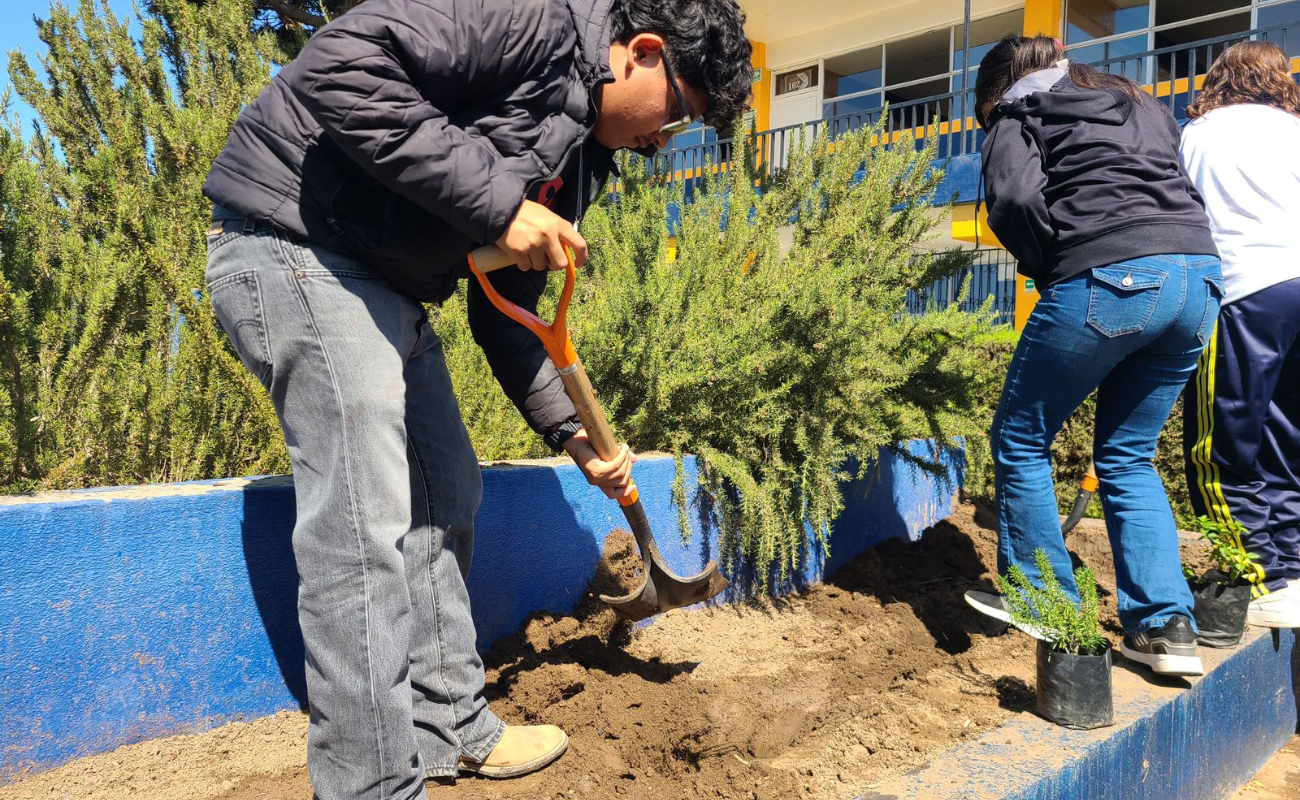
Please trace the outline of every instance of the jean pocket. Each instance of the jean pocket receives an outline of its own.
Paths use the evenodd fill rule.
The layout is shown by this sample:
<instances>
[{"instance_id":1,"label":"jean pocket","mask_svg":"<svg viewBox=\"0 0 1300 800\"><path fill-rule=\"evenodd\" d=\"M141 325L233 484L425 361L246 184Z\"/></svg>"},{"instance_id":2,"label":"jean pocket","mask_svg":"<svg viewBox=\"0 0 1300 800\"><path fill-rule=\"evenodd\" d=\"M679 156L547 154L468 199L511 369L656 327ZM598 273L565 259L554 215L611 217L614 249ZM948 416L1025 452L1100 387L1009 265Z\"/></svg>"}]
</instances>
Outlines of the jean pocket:
<instances>
[{"instance_id":1,"label":"jean pocket","mask_svg":"<svg viewBox=\"0 0 1300 800\"><path fill-rule=\"evenodd\" d=\"M1216 273L1212 275L1204 275L1204 281L1207 289L1206 300L1203 316L1198 329L1198 340L1202 346L1208 344L1216 322L1224 294L1221 275Z\"/></svg>"},{"instance_id":2,"label":"jean pocket","mask_svg":"<svg viewBox=\"0 0 1300 800\"><path fill-rule=\"evenodd\" d=\"M295 278L331 278L341 282L351 279L365 281L383 281L385 277L358 259L310 242L286 241L283 246L288 249L296 265Z\"/></svg>"},{"instance_id":3,"label":"jean pocket","mask_svg":"<svg viewBox=\"0 0 1300 800\"><path fill-rule=\"evenodd\" d=\"M267 332L264 321L260 287L256 273L251 271L245 271L220 278L208 286L209 295L219 322L227 334L244 366L269 390L272 364Z\"/></svg>"},{"instance_id":4,"label":"jean pocket","mask_svg":"<svg viewBox=\"0 0 1300 800\"><path fill-rule=\"evenodd\" d=\"M1146 267L1111 266L1092 268L1087 323L1108 338L1142 331L1150 320L1158 302L1161 288L1170 273Z\"/></svg>"}]
</instances>

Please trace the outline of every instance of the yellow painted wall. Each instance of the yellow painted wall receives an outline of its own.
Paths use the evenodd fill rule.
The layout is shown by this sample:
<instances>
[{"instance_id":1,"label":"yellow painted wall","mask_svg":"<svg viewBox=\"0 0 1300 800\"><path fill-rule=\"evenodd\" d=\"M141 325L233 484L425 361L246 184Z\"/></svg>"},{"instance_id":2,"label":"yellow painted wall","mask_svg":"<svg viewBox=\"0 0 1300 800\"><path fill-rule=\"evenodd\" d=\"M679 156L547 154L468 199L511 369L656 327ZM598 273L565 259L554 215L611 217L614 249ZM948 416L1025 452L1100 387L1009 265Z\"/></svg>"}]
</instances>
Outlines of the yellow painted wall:
<instances>
[{"instance_id":1,"label":"yellow painted wall","mask_svg":"<svg viewBox=\"0 0 1300 800\"><path fill-rule=\"evenodd\" d=\"M987 206L980 204L978 222L975 217L976 203L966 203L954 206L952 213L951 232L951 237L956 240L976 244L980 247L993 247L1002 248L1003 246L988 226L988 213Z\"/></svg>"},{"instance_id":2,"label":"yellow painted wall","mask_svg":"<svg viewBox=\"0 0 1300 800\"><path fill-rule=\"evenodd\" d=\"M752 65L761 71L761 79L752 85L753 99L753 109L755 113L755 130L761 131L770 128L769 119L771 91L771 73L766 67L766 43L752 41Z\"/></svg>"},{"instance_id":3,"label":"yellow painted wall","mask_svg":"<svg viewBox=\"0 0 1300 800\"><path fill-rule=\"evenodd\" d=\"M1063 18L1063 9L1064 3L1060 0L1026 0L1025 5L1023 33L1028 36L1045 35L1060 38L1064 37Z\"/></svg>"}]
</instances>

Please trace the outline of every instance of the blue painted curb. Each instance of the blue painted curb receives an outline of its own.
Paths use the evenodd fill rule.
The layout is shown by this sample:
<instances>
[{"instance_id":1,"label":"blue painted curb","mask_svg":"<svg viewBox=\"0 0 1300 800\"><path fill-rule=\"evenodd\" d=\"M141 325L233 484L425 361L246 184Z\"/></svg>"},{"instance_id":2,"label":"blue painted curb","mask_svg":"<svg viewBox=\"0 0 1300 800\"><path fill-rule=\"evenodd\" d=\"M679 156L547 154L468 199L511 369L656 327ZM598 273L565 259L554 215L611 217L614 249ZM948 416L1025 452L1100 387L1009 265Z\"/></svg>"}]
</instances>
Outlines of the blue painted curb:
<instances>
[{"instance_id":1,"label":"blue painted curb","mask_svg":"<svg viewBox=\"0 0 1300 800\"><path fill-rule=\"evenodd\" d=\"M1200 649L1208 674L1189 683L1175 681L1153 684L1150 672L1120 660L1113 672L1116 726L1092 731L1069 731L1025 712L973 741L960 745L923 768L876 787L859 800L1223 800L1252 777L1297 730L1296 682L1300 677L1300 657L1294 632L1250 628L1243 645L1229 650Z\"/></svg>"},{"instance_id":2,"label":"blue painted curb","mask_svg":"<svg viewBox=\"0 0 1300 800\"><path fill-rule=\"evenodd\" d=\"M0 499L0 784L24 769L46 769L85 755L164 735L201 731L229 721L259 717L305 704L303 649L296 613L297 572L289 540L295 518L293 484L287 476L92 490ZM607 534L626 525L617 506L587 484L578 469L565 460L491 466L484 469L484 502L476 518L475 554L469 584L480 650L517 628L531 612L571 612L595 573ZM892 537L913 537L948 514L965 465L961 452L915 441L908 446L913 455L939 459L942 480L885 451L870 480L845 486L847 508L836 523L830 559L814 558L777 588L785 592L817 581L869 547ZM692 575L717 554L718 538L702 493L693 492L688 510L694 532L683 544L671 493L676 468L671 457L641 457L635 471L640 494L664 555L674 571ZM739 599L757 582L733 575L729 600ZM686 458L686 486L697 486L695 462Z\"/></svg>"}]
</instances>

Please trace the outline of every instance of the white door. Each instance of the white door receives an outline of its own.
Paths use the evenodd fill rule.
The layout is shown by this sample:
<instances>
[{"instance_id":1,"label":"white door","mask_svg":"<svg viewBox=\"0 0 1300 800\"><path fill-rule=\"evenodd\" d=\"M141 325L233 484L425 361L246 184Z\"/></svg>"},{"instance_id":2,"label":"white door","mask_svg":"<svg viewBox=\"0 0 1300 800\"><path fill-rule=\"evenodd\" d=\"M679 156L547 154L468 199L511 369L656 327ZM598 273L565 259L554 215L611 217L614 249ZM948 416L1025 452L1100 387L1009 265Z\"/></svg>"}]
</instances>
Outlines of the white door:
<instances>
[{"instance_id":1,"label":"white door","mask_svg":"<svg viewBox=\"0 0 1300 800\"><path fill-rule=\"evenodd\" d=\"M769 113L770 125L773 129L821 119L822 102L820 87L773 98Z\"/></svg>"},{"instance_id":2,"label":"white door","mask_svg":"<svg viewBox=\"0 0 1300 800\"><path fill-rule=\"evenodd\" d=\"M780 71L773 82L774 95L770 107L769 120L772 131L772 139L763 149L770 155L776 167L784 167L791 149L795 144L799 135L798 127L783 131L779 129L810 122L807 133L810 142L817 129L812 123L819 122L822 115L822 87L819 79L820 65L814 64L803 67Z\"/></svg>"}]
</instances>

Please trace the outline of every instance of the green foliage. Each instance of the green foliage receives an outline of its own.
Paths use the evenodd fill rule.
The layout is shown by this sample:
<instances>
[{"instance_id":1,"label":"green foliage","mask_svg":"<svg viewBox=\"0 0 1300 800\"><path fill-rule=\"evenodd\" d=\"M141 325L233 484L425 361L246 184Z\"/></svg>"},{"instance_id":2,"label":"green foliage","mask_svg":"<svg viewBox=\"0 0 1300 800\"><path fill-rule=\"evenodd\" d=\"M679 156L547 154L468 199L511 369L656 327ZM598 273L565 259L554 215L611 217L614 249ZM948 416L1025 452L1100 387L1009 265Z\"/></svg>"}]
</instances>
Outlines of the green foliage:
<instances>
[{"instance_id":1,"label":"green foliage","mask_svg":"<svg viewBox=\"0 0 1300 800\"><path fill-rule=\"evenodd\" d=\"M687 206L681 188L628 159L618 193L590 213L583 228L594 249L571 314L577 346L616 428L636 449L698 454L703 486L674 485L684 530L703 489L725 540L724 558L748 558L785 576L813 547L827 547L846 478L871 475L882 448L891 448L938 474L934 459L906 451L909 440L966 441L977 467L1010 335L991 326L992 315L949 309L914 318L905 311L905 293L965 267L968 255L931 252L926 242L937 218L931 199L943 175L930 166L934 152L905 140L889 151L873 146L880 130L864 130L832 142L822 138L795 143L784 169L757 192L750 153L697 185ZM42 120L28 141L12 119L0 133L0 485L12 490L187 479L287 470L285 448L267 395L234 356L203 295L204 233L209 208L199 189L239 112L293 48L279 30L260 32L267 4L258 0L151 0L142 12L142 39L137 42L102 0L81 0L75 12L56 2L40 31L51 52L40 77L20 53L10 60L13 84ZM468 330L460 294L437 315L463 414L481 458L494 459L546 455L541 443L502 396ZM668 204L683 204L676 260L669 261ZM335 13L347 2L290 4Z\"/></svg>"},{"instance_id":2,"label":"green foliage","mask_svg":"<svg viewBox=\"0 0 1300 800\"><path fill-rule=\"evenodd\" d=\"M296 55L314 31L360 4L364 0L253 0L254 13L253 20L253 32L271 34L288 55Z\"/></svg>"},{"instance_id":3,"label":"green foliage","mask_svg":"<svg viewBox=\"0 0 1300 800\"><path fill-rule=\"evenodd\" d=\"M796 144L781 180L756 193L743 152L731 169L699 183L686 206L679 183L670 185L635 161L625 162L619 195L589 212L581 229L591 244L592 262L580 279L570 317L577 349L619 434L637 449L695 453L723 535L725 558L745 557L785 575L805 558L809 545L825 547L842 503L843 464L856 464L856 475L868 476L883 447L901 451L910 439L984 438L992 393L1001 376L989 368L1006 349L1006 334L992 327L990 314L965 314L955 308L914 318L905 312L905 292L965 267L968 255L928 253L925 244L935 216L930 200L942 174L929 168L933 152L904 143L888 151L871 145L879 131L862 130L830 143L824 138ZM674 201L683 207L676 260L668 259L669 233L662 222ZM481 365L456 375L458 395L469 398L488 380ZM460 315L450 303L438 324L449 342L465 342ZM449 344L450 361L469 364L477 357ZM493 428L505 412L497 409L485 427L468 414L471 431ZM678 497L689 501L697 492L679 480ZM934 470L933 459L915 460Z\"/></svg>"},{"instance_id":4,"label":"green foliage","mask_svg":"<svg viewBox=\"0 0 1300 800\"><path fill-rule=\"evenodd\" d=\"M1247 551L1244 546L1241 536L1247 529L1234 519L1226 524L1212 520L1206 516L1199 516L1194 521L1193 525L1207 544L1210 558L1216 569L1228 578L1224 583L1229 585L1241 582L1247 574L1254 573L1257 569L1258 555ZM1184 573L1190 580L1197 577L1194 570L1185 566Z\"/></svg>"},{"instance_id":5,"label":"green foliage","mask_svg":"<svg viewBox=\"0 0 1300 800\"><path fill-rule=\"evenodd\" d=\"M115 18L105 1L82 0L75 11L55 2L38 33L49 49L43 81L21 53L11 54L10 75L18 92L42 120L29 142L11 117L0 131L0 484L19 489L170 480L280 471L288 467L284 447L267 395L235 359L203 295L204 230L210 205L200 194L201 183L240 110L267 83L273 51L266 39L250 37L251 0L215 0L199 6L185 0L156 0L142 22L142 41L132 41L127 20Z\"/></svg>"},{"instance_id":6,"label":"green foliage","mask_svg":"<svg viewBox=\"0 0 1300 800\"><path fill-rule=\"evenodd\" d=\"M1000 589L1010 608L1015 624L1033 626L1044 633L1052 649L1073 654L1099 654L1107 644L1100 627L1098 590L1094 574L1086 567L1077 568L1074 575L1080 598L1077 606L1065 592L1054 572L1046 551L1040 548L1033 555L1043 586L1035 586L1018 564L1011 565L1007 575L999 577Z\"/></svg>"}]
</instances>

